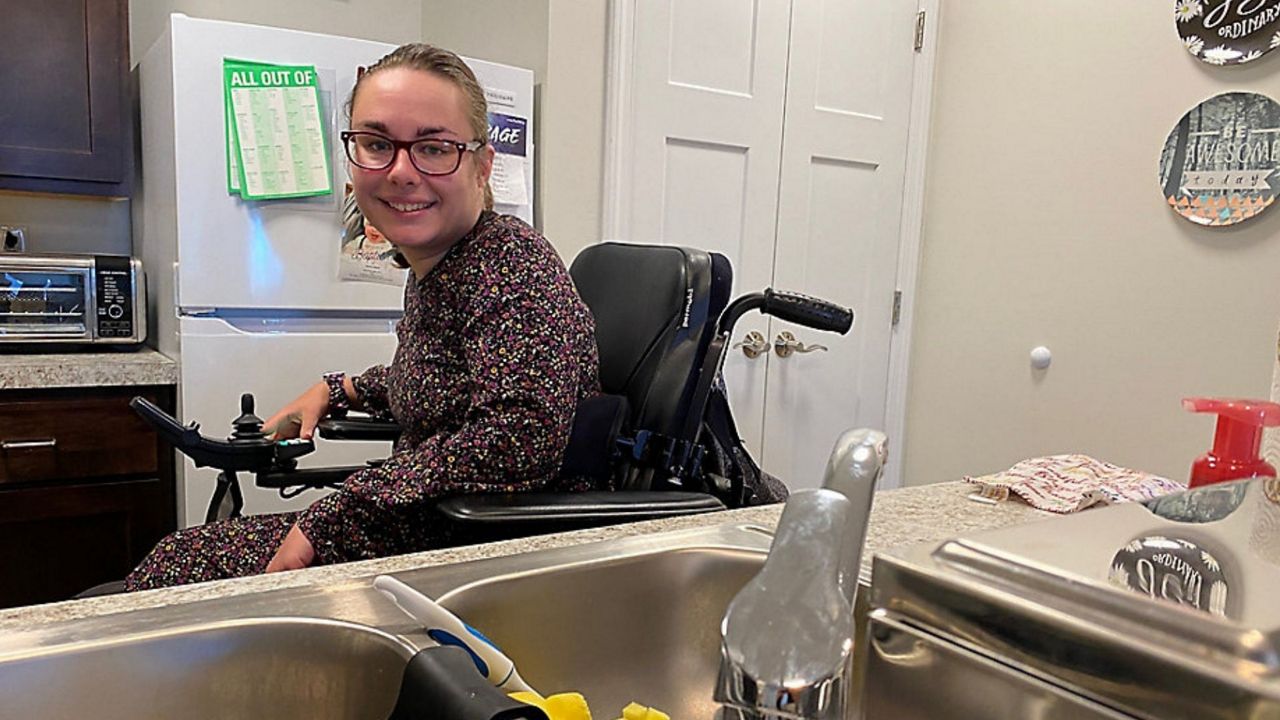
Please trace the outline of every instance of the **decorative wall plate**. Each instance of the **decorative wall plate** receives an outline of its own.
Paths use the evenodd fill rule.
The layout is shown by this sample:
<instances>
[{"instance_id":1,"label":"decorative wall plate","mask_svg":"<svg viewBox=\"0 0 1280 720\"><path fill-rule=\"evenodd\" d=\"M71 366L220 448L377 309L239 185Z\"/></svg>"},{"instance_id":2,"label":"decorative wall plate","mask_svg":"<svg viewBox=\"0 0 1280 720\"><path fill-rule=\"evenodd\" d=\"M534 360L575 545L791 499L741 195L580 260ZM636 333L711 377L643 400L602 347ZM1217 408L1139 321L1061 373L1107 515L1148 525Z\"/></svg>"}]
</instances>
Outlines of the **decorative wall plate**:
<instances>
[{"instance_id":1,"label":"decorative wall plate","mask_svg":"<svg viewBox=\"0 0 1280 720\"><path fill-rule=\"evenodd\" d=\"M1280 45L1280 0L1175 0L1175 21L1185 48L1200 60L1213 65L1236 65L1253 61Z\"/></svg>"},{"instance_id":2,"label":"decorative wall plate","mask_svg":"<svg viewBox=\"0 0 1280 720\"><path fill-rule=\"evenodd\" d=\"M1184 115L1168 136L1160 157L1159 179L1166 201L1178 214L1195 223L1208 226L1232 225L1254 217L1269 207L1276 198L1277 169L1280 165L1280 105L1269 97L1254 93L1236 92L1218 95L1203 102Z\"/></svg>"}]
</instances>

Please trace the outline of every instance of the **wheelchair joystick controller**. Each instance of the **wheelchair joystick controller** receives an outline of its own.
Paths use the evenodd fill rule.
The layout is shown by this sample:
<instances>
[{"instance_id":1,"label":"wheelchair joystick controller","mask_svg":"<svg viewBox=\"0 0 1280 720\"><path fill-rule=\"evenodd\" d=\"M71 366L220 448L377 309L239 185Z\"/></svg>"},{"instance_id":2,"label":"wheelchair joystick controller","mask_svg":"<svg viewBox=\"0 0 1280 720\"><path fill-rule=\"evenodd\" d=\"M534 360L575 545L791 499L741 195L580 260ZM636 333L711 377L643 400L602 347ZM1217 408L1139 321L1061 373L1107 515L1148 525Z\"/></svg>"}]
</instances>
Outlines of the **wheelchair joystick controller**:
<instances>
[{"instance_id":1,"label":"wheelchair joystick controller","mask_svg":"<svg viewBox=\"0 0 1280 720\"><path fill-rule=\"evenodd\" d=\"M233 431L230 438L232 442L248 440L258 441L265 439L266 435L262 430L263 420L254 413L255 400L251 393L243 393L240 402L241 415L232 421Z\"/></svg>"},{"instance_id":2,"label":"wheelchair joystick controller","mask_svg":"<svg viewBox=\"0 0 1280 720\"><path fill-rule=\"evenodd\" d=\"M135 397L129 404L163 439L192 460L196 467L210 467L220 471L206 517L206 523L222 517L239 515L244 504L236 473L242 471L258 474L293 471L297 466L297 458L315 450L314 441L297 438L277 441L268 438L263 429L263 420L254 414L254 396L246 392L241 397L240 405L241 415L232 421L233 433L225 440L211 438L201 434L199 423L193 422L185 426L159 407L142 397Z\"/></svg>"}]
</instances>

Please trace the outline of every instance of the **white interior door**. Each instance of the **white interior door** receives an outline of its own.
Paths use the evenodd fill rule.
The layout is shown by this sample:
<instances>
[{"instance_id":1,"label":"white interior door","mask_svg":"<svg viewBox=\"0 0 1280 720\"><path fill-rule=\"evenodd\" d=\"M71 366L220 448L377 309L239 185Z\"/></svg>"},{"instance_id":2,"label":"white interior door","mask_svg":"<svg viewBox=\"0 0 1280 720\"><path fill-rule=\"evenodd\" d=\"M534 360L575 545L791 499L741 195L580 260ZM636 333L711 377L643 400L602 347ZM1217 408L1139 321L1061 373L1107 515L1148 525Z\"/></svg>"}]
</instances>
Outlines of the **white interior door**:
<instances>
[{"instance_id":1,"label":"white interior door","mask_svg":"<svg viewBox=\"0 0 1280 720\"><path fill-rule=\"evenodd\" d=\"M758 330L770 345L785 330L806 346L826 345L826 351L749 359L736 349L728 355L724 371L735 418L749 449L765 469L797 488L818 486L830 446L841 431L853 426L899 429L906 369L900 356L890 378L893 300L899 277L907 301L911 297L918 258L918 227L933 43L916 48L917 12L936 8L938 0L612 0L610 142L606 182L605 227L619 239L700 246L725 253L735 265L735 295L771 286L823 297L854 308L858 315L854 330L844 338L749 314L734 332L734 342ZM895 407L887 407L890 387L895 389Z\"/></svg>"},{"instance_id":2,"label":"white interior door","mask_svg":"<svg viewBox=\"0 0 1280 720\"><path fill-rule=\"evenodd\" d=\"M750 0L644 0L629 7L634 12L631 59L632 91L629 99L631 152L622 160L621 240L693 246L723 253L733 263L735 294L763 289L772 282L782 117L787 70L789 2L754 2ZM726 361L725 375L739 428L753 454L761 451L765 366L764 357L752 361L736 351ZM747 317L735 332L735 340L753 329L765 332L765 322L757 315Z\"/></svg>"},{"instance_id":3,"label":"white interior door","mask_svg":"<svg viewBox=\"0 0 1280 720\"><path fill-rule=\"evenodd\" d=\"M913 33L918 0L793 0L774 277L775 288L797 290L855 308L855 328L846 336L824 333L772 319L769 339L786 330L807 346L821 344L829 350L769 357L762 464L793 488L818 487L830 447L840 432L852 426L885 427L892 314L904 201L904 182L915 53Z\"/></svg>"}]
</instances>

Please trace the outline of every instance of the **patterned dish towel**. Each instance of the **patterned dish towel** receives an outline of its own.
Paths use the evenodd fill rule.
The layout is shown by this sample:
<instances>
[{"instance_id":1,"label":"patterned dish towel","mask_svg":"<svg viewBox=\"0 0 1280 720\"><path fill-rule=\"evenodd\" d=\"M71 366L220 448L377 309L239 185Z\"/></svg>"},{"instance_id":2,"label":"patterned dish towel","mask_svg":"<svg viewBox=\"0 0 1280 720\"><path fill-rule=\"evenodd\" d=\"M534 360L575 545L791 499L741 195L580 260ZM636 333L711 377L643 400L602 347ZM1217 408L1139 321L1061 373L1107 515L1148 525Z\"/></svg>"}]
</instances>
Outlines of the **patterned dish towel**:
<instances>
[{"instance_id":1,"label":"patterned dish towel","mask_svg":"<svg viewBox=\"0 0 1280 720\"><path fill-rule=\"evenodd\" d=\"M977 485L979 497L1000 501L1007 500L1011 491L1035 508L1058 513L1070 513L1097 505L1146 500L1172 492L1184 490L1184 485L1152 474L1121 467L1079 454L1071 454L1035 458L1022 461L1003 472L979 477L965 476L965 481Z\"/></svg>"}]
</instances>

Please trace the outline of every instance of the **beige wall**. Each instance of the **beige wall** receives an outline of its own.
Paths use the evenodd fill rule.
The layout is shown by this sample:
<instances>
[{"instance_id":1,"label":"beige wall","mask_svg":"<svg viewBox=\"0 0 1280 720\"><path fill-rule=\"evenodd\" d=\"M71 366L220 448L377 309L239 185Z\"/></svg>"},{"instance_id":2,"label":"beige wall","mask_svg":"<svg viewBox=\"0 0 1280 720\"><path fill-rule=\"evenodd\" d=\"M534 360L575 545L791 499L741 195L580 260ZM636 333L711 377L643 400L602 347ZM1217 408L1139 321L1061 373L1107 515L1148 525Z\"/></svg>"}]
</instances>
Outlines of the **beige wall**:
<instances>
[{"instance_id":1,"label":"beige wall","mask_svg":"<svg viewBox=\"0 0 1280 720\"><path fill-rule=\"evenodd\" d=\"M181 12L197 18L232 21L359 38L398 44L419 40L423 14L423 0L130 0L130 40L131 56L135 64L163 32L170 12Z\"/></svg>"},{"instance_id":2,"label":"beige wall","mask_svg":"<svg viewBox=\"0 0 1280 720\"><path fill-rule=\"evenodd\" d=\"M1268 397L1280 310L1280 210L1233 229L1201 229L1177 217L1165 207L1155 175L1164 139L1184 112L1215 93L1251 89L1280 99L1280 51L1243 68L1211 68L1183 51L1173 25L1172 3L1083 0L1074 4L943 0L920 278L913 340L904 475L910 485L999 470L1029 455L1082 451L1113 462L1183 478L1192 459L1210 444L1213 421L1181 411L1179 399L1192 394ZM1027 353L1041 343L1053 351L1053 365L1040 376L1031 371Z\"/></svg>"},{"instance_id":3,"label":"beige wall","mask_svg":"<svg viewBox=\"0 0 1280 720\"><path fill-rule=\"evenodd\" d=\"M537 85L545 82L547 65L548 0L422 0L421 40L448 48L462 55L532 69Z\"/></svg>"},{"instance_id":4,"label":"beige wall","mask_svg":"<svg viewBox=\"0 0 1280 720\"><path fill-rule=\"evenodd\" d=\"M605 85L606 71L607 3L602 0L549 0L547 80L542 89L543 146L540 151L541 228L568 262L582 247L601 241Z\"/></svg>"},{"instance_id":5,"label":"beige wall","mask_svg":"<svg viewBox=\"0 0 1280 720\"><path fill-rule=\"evenodd\" d=\"M130 200L121 198L98 198L10 192L0 192L0 224L24 227L26 231L26 248L27 252L129 254L131 250Z\"/></svg>"}]
</instances>

